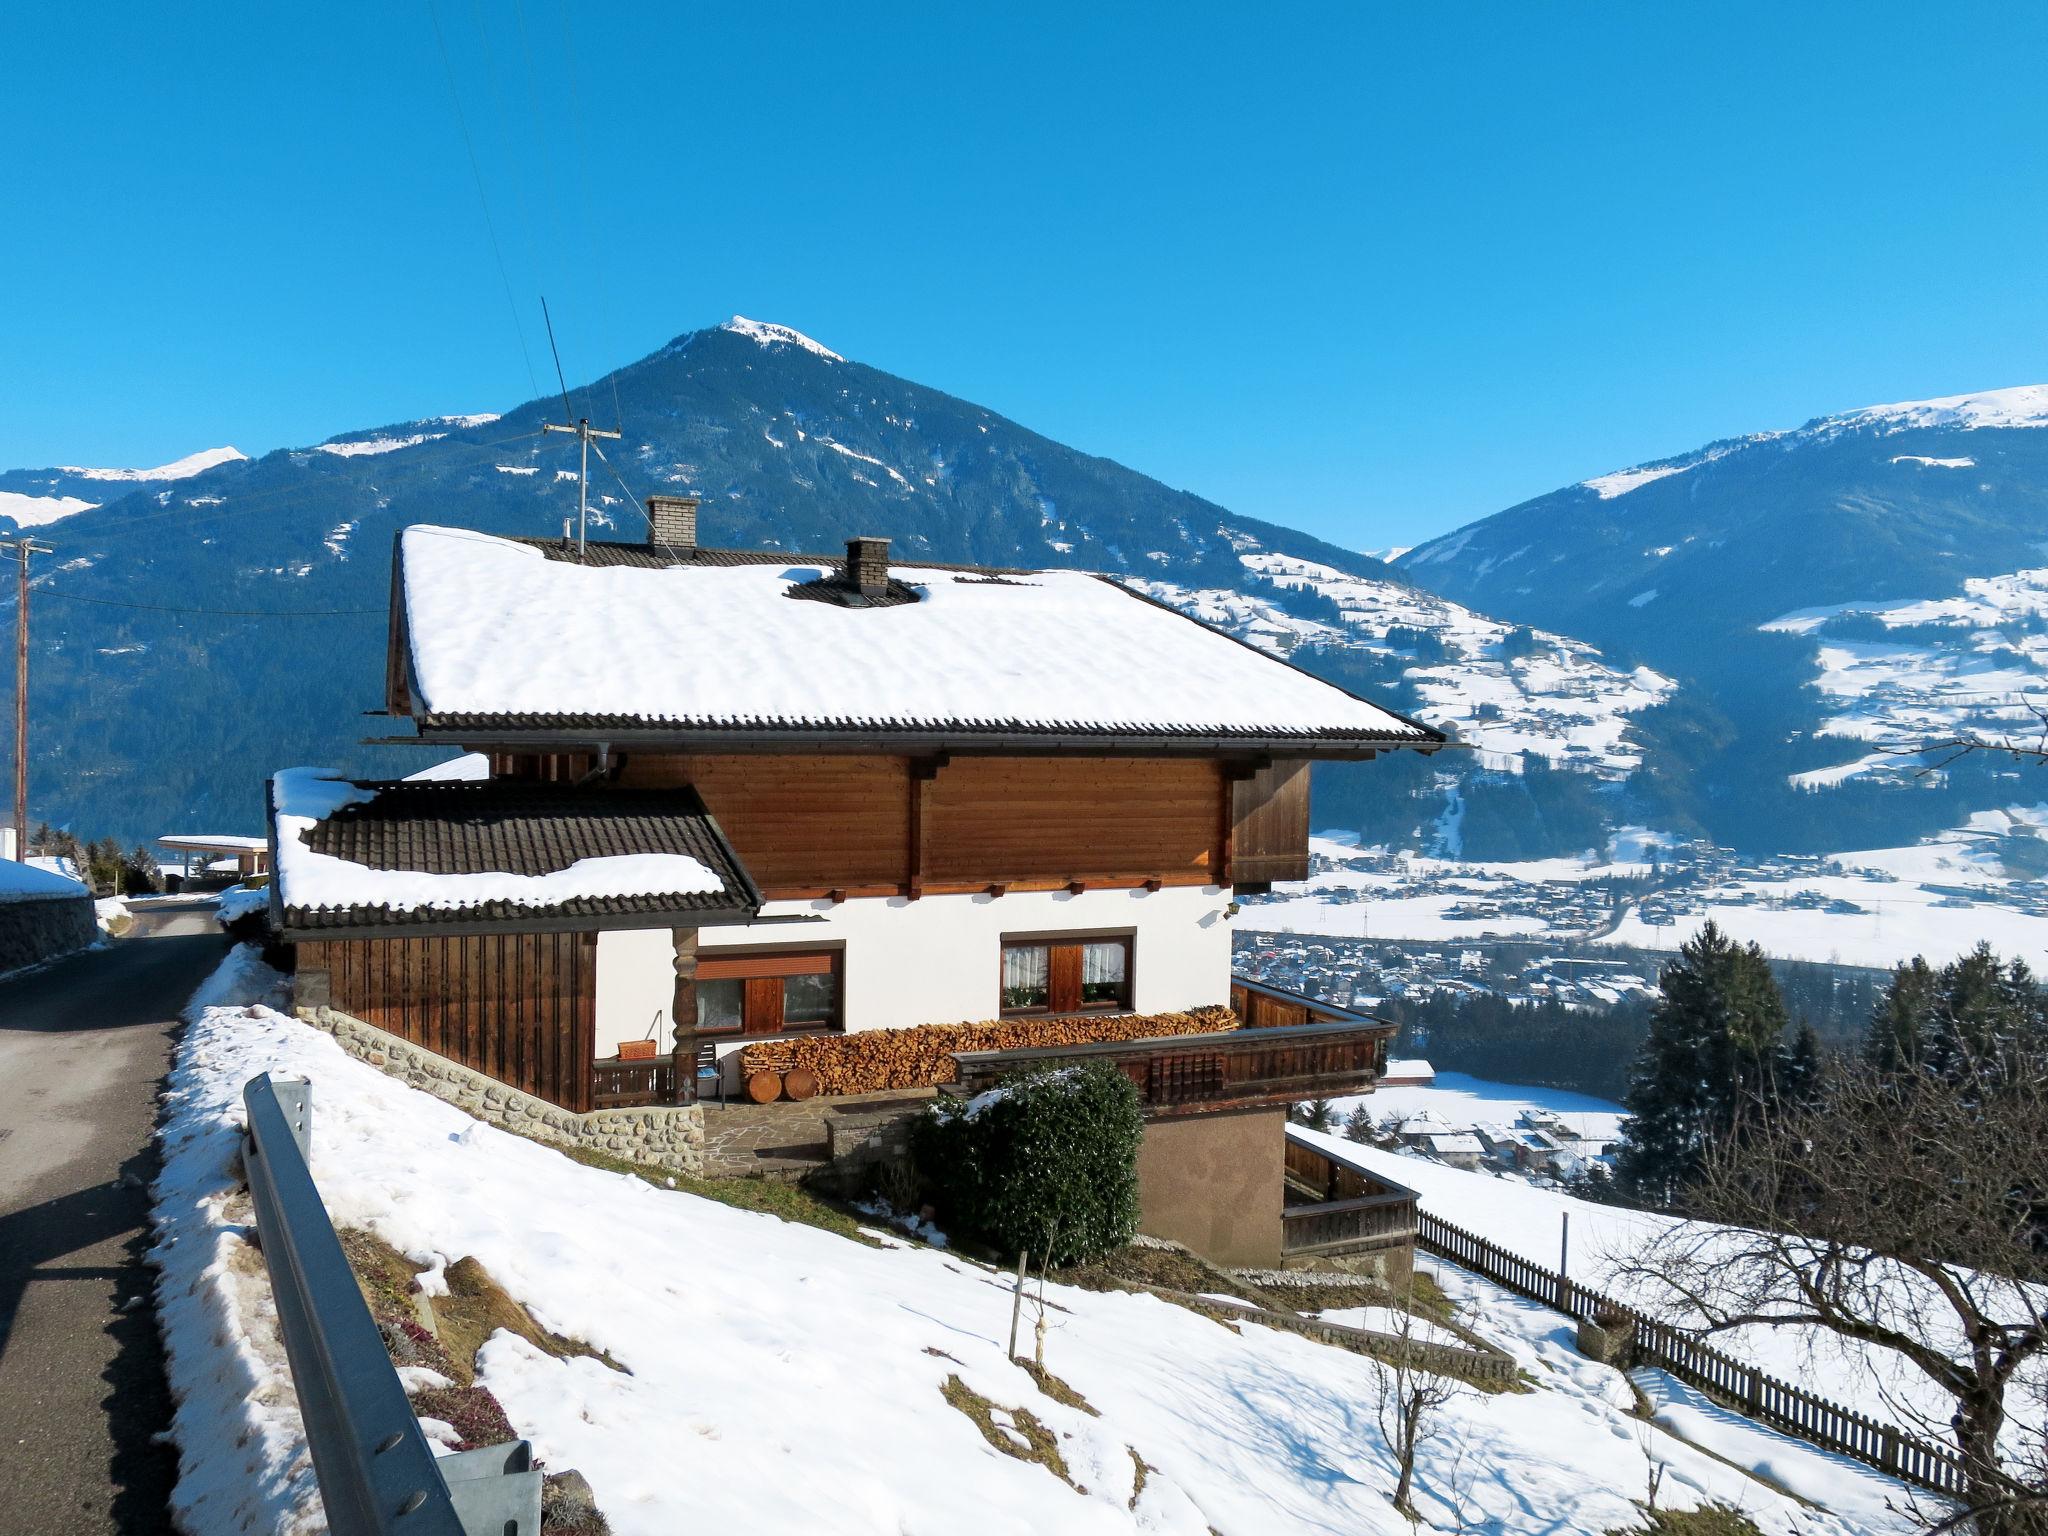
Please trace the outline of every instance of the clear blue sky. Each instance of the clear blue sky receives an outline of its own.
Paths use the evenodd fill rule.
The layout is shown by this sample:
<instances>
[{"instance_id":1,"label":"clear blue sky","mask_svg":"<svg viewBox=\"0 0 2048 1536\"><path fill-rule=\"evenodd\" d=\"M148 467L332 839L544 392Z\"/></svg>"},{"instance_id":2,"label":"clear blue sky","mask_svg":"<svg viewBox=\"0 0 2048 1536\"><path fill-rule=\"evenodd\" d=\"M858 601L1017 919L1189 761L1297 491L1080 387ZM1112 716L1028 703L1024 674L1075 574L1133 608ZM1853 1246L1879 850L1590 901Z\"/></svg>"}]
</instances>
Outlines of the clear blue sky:
<instances>
[{"instance_id":1,"label":"clear blue sky","mask_svg":"<svg viewBox=\"0 0 2048 1536\"><path fill-rule=\"evenodd\" d=\"M573 383L735 312L795 325L848 355L991 406L1041 431L1229 504L1360 547L1411 541L1566 482L1733 434L1862 404L2048 379L2048 14L2036 7L1888 5L989 6L576 5L557 0L441 0L347 6L49 6L1 0L6 211L0 263L0 465L150 464L225 441L254 453L420 414L503 408L533 395L435 35L439 18L535 377L549 379L535 295L549 294Z\"/></svg>"}]
</instances>

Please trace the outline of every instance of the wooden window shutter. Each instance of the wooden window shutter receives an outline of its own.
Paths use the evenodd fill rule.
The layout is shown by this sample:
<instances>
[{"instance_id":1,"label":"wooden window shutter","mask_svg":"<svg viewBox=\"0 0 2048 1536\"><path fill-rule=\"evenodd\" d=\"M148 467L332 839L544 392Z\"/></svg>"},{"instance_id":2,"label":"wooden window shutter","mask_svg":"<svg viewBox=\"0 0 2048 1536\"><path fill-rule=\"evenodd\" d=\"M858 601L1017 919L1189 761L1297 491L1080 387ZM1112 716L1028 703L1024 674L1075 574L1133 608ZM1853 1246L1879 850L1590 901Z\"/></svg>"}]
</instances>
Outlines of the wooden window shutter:
<instances>
[{"instance_id":1,"label":"wooden window shutter","mask_svg":"<svg viewBox=\"0 0 2048 1536\"><path fill-rule=\"evenodd\" d=\"M745 1026L748 1033L774 1033L782 1030L784 1014L784 986L781 976L749 977L745 983Z\"/></svg>"},{"instance_id":2,"label":"wooden window shutter","mask_svg":"<svg viewBox=\"0 0 2048 1536\"><path fill-rule=\"evenodd\" d=\"M1238 884L1305 880L1308 876L1308 855L1310 770L1306 760L1284 760L1271 763L1247 777L1230 782L1231 830L1227 883Z\"/></svg>"},{"instance_id":3,"label":"wooden window shutter","mask_svg":"<svg viewBox=\"0 0 2048 1536\"><path fill-rule=\"evenodd\" d=\"M1050 947L1049 956L1049 1008L1056 1013L1078 1012L1082 1005L1082 947L1078 944L1057 944Z\"/></svg>"}]
</instances>

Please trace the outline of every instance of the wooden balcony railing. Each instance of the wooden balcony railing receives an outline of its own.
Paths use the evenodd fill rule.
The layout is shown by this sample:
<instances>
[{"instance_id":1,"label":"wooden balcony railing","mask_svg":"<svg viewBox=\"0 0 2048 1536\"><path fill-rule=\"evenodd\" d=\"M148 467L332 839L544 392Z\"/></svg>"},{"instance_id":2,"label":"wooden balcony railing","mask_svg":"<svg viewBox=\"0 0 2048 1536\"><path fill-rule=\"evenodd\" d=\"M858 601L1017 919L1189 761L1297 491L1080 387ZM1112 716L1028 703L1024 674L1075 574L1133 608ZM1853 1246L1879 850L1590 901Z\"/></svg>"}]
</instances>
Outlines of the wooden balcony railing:
<instances>
[{"instance_id":1,"label":"wooden balcony railing","mask_svg":"<svg viewBox=\"0 0 2048 1536\"><path fill-rule=\"evenodd\" d=\"M677 1079L672 1056L657 1056L642 1060L599 1059L593 1063L592 1086L592 1109L597 1110L677 1104Z\"/></svg>"},{"instance_id":2,"label":"wooden balcony railing","mask_svg":"<svg viewBox=\"0 0 2048 1536\"><path fill-rule=\"evenodd\" d=\"M1286 1027L1312 1023L1343 1023L1373 1025L1381 1022L1366 1014L1240 975L1232 975L1230 1005L1248 1028Z\"/></svg>"},{"instance_id":3,"label":"wooden balcony railing","mask_svg":"<svg viewBox=\"0 0 2048 1536\"><path fill-rule=\"evenodd\" d=\"M1148 1112L1185 1113L1335 1097L1370 1092L1384 1064L1386 1046L1395 1026L1365 1021L1237 1030L1225 1033L954 1054L960 1071L956 1090L971 1095L1014 1073L1039 1067L1094 1060L1112 1062L1132 1079Z\"/></svg>"},{"instance_id":4,"label":"wooden balcony railing","mask_svg":"<svg viewBox=\"0 0 2048 1536\"><path fill-rule=\"evenodd\" d=\"M1405 1245L1413 1241L1416 1228L1415 1197L1411 1194L1392 1192L1346 1200L1284 1207L1282 1251L1286 1257L1366 1251L1380 1247Z\"/></svg>"},{"instance_id":5,"label":"wooden balcony railing","mask_svg":"<svg viewBox=\"0 0 2048 1536\"><path fill-rule=\"evenodd\" d=\"M1408 1245L1414 1240L1417 1224L1416 1192L1370 1172L1297 1137L1290 1126L1286 1149L1286 1173L1290 1202L1283 1209L1283 1255L1290 1256L1369 1251L1376 1248Z\"/></svg>"}]
</instances>

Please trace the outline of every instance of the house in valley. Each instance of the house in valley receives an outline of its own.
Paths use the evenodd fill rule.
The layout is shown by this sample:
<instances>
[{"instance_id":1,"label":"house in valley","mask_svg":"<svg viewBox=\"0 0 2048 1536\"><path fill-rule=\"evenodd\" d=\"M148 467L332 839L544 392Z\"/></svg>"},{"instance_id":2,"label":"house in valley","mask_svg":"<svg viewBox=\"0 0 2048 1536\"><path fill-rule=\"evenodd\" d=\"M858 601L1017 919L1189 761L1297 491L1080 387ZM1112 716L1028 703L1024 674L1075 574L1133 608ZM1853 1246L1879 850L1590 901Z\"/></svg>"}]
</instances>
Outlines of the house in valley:
<instances>
[{"instance_id":1,"label":"house in valley","mask_svg":"<svg viewBox=\"0 0 2048 1536\"><path fill-rule=\"evenodd\" d=\"M403 530L394 557L385 703L413 742L485 755L489 777L354 784L300 769L272 781L273 923L296 949L299 1004L343 1013L570 1112L689 1099L700 1051L739 1085L737 1058L753 1043L917 1025L1173 1014L1232 1003L1231 926L1237 895L1308 875L1309 764L1442 745L1442 736L1098 575L892 561L887 540L850 539L843 559L700 547L692 498L653 497L648 544L510 538L426 525ZM1384 1059L1385 1027L1349 1015L1362 1048L1342 1091L1363 1091ZM1267 1023L1341 1029L1305 999L1266 1000ZM1299 1086L1268 1052L1264 1106Z\"/></svg>"}]
</instances>

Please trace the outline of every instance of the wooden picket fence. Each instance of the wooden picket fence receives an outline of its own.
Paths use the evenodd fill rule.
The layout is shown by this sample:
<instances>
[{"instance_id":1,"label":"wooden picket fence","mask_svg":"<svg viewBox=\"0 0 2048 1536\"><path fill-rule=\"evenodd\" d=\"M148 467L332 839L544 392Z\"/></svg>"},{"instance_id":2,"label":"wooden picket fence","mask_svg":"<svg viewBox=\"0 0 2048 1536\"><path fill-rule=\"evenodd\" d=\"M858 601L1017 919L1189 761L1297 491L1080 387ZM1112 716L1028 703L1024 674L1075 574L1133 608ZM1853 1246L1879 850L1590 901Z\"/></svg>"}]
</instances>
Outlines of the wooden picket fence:
<instances>
[{"instance_id":1,"label":"wooden picket fence","mask_svg":"<svg viewBox=\"0 0 2048 1536\"><path fill-rule=\"evenodd\" d=\"M1657 1366L1742 1414L1828 1451L1842 1454L1923 1489L1954 1495L1964 1491L1963 1461L1954 1449L1919 1438L1771 1376L1702 1342L1695 1334L1660 1321L1428 1213L1417 1212L1418 1246L1557 1311L1611 1330L1631 1329L1630 1354L1635 1363Z\"/></svg>"}]
</instances>

